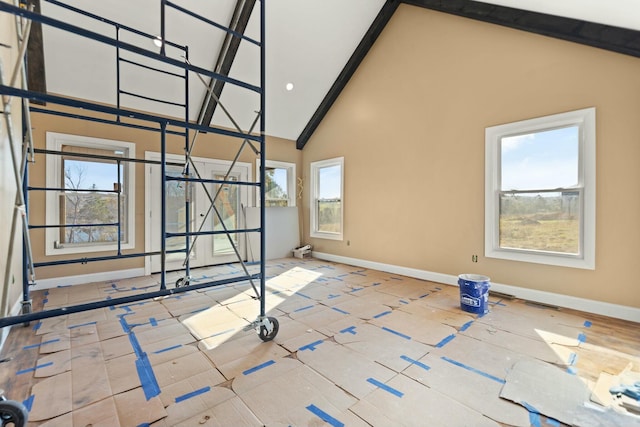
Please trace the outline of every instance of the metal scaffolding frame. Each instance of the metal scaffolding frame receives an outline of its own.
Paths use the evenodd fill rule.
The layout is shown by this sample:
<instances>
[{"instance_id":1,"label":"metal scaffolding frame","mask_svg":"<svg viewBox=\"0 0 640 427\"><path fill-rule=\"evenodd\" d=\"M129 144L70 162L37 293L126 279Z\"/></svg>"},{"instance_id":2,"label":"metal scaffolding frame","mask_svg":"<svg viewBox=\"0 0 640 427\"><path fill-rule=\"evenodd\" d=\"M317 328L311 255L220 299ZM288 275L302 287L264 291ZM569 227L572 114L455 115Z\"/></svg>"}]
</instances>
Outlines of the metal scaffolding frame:
<instances>
[{"instance_id":1,"label":"metal scaffolding frame","mask_svg":"<svg viewBox=\"0 0 640 427\"><path fill-rule=\"evenodd\" d=\"M120 24L65 4L57 0L44 0L67 10L112 26L116 36L110 37L4 2L0 2L0 11L15 15L16 19L43 24L114 47L116 51L117 100L114 106L32 91L27 88L23 61L21 57L23 80L21 87L16 87L14 78L9 86L0 81L0 93L5 101L16 96L23 100L23 112L27 118L26 130L30 130L29 111L132 128L160 133L160 161L144 160L134 158L65 152L32 148L30 134L24 137L23 160L24 170L15 169L18 189L17 206L24 206L29 191L71 191L67 188L29 187L28 182L27 157L35 154L98 159L117 163L118 181L113 191L118 201L117 222L88 225L117 227L117 249L114 255L75 258L53 261L33 262L30 256L24 256L23 310L21 315L0 318L1 327L105 307L113 306L200 289L243 282L250 282L260 302L259 316L251 325L265 341L273 339L278 331L278 319L266 316L265 289L265 139L265 0L260 0L260 40L257 41L166 0L160 0L161 10L160 53L152 51L121 40L121 32L128 32L146 39L154 40L159 37ZM122 221L120 210L122 187L120 172L123 163L131 162L160 165L160 185L163 190L168 182L178 181L187 186L194 184L202 185L210 204L207 214L213 213L223 227L221 231L190 230L190 198L185 195L186 229L182 233L167 232L166 191L161 191L161 246L159 251L123 254L121 250L121 232ZM155 291L36 312L31 311L29 287L35 284L34 268L46 266L94 262L159 255L161 267L159 289ZM167 7L260 47L260 85L256 86L191 64L188 47L169 42L165 36L165 11ZM205 234L226 234L245 275L195 284L190 281L189 257L196 239ZM199 132L216 134L241 139L242 143L224 179L203 179L191 157ZM228 229L215 205L222 186L246 186L258 188L260 196L260 224L258 228ZM176 102L154 98L121 89L121 63L144 70L163 73L184 81L184 101ZM203 76L258 93L260 97L260 109L249 131L243 131L210 89ZM232 130L189 121L189 77L194 72L207 89L207 97L214 97L234 126ZM260 233L260 268L258 273L250 274L231 236L246 233ZM228 178L243 149L248 145L260 159L258 178L255 182L239 182ZM184 110L184 117L180 119L124 108L121 102L121 97L132 97L179 107ZM172 253L185 253L184 275L172 289L166 286L166 256ZM184 137L184 163L167 162L167 135L178 135ZM28 229L57 228L74 227L67 224L28 225L28 210L25 205L24 209L25 247L30 252ZM30 100L71 108L74 112L29 107ZM185 249L167 250L167 238L184 237ZM167 165L183 167L181 177L168 176L166 169ZM122 56L123 51L159 65L155 67ZM166 55L165 45L182 51L180 60ZM206 184L219 184L218 190L213 194L206 188ZM83 110L102 114L103 118L83 114ZM176 68L182 73L169 72L160 65ZM259 121L259 131L256 135L252 130ZM10 116L5 112L5 118L10 124ZM253 281L259 281L258 288Z\"/></svg>"}]
</instances>

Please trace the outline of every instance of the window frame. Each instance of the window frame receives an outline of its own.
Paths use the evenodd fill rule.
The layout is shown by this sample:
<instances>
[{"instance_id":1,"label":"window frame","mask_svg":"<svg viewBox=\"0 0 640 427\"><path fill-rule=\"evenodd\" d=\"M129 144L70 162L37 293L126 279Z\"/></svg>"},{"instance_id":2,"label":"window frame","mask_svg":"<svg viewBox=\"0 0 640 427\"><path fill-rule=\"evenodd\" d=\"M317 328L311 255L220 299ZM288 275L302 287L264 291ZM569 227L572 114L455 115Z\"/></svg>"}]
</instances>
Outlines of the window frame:
<instances>
[{"instance_id":1,"label":"window frame","mask_svg":"<svg viewBox=\"0 0 640 427\"><path fill-rule=\"evenodd\" d=\"M310 163L310 236L314 238L319 238L342 241L344 234L344 156L330 159L313 162ZM340 200L341 204L340 215L340 232L335 232L319 231L318 226L317 207L319 187L319 172L321 169L335 166L340 166Z\"/></svg>"},{"instance_id":2,"label":"window frame","mask_svg":"<svg viewBox=\"0 0 640 427\"><path fill-rule=\"evenodd\" d=\"M124 151L127 158L135 158L135 143L51 132L46 132L46 144L47 150L61 152L64 146ZM127 222L126 231L126 242L122 241L120 246L122 250L135 248L135 162L122 162L122 171L125 182L123 186L124 194L125 217ZM60 227L48 227L45 233L45 256L112 251L118 250L117 241L113 243L89 243L64 245L59 245ZM46 156L46 188L64 188L62 165L64 155L51 154ZM45 216L47 225L62 225L60 198L63 192L57 191L46 191L46 201ZM91 158L77 158L86 161L91 161Z\"/></svg>"},{"instance_id":3,"label":"window frame","mask_svg":"<svg viewBox=\"0 0 640 427\"><path fill-rule=\"evenodd\" d=\"M594 107L489 127L485 129L485 256L491 258L584 269L595 269L596 205L596 112ZM500 247L499 237L500 229L500 206L501 158L500 143L502 138L557 129L576 125L579 129L578 170L578 185L557 190L579 190L582 196L580 206L580 250L578 255L553 252Z\"/></svg>"},{"instance_id":4,"label":"window frame","mask_svg":"<svg viewBox=\"0 0 640 427\"><path fill-rule=\"evenodd\" d=\"M265 160L265 167L270 167L282 169L287 169L287 185L288 207L296 207L296 164L288 162L272 160ZM259 172L261 163L260 159L256 159L256 175L259 181ZM259 207L261 202L260 197L259 188L256 192L256 206Z\"/></svg>"}]
</instances>

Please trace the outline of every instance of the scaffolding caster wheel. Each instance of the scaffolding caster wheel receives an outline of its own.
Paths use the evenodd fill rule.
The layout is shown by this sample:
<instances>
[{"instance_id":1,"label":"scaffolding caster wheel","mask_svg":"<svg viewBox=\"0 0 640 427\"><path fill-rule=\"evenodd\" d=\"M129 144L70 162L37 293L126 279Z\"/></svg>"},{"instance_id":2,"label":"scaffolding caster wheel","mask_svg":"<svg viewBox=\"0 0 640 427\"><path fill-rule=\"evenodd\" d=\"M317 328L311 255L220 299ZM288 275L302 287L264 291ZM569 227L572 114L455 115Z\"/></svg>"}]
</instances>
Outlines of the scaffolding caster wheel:
<instances>
[{"instance_id":1,"label":"scaffolding caster wheel","mask_svg":"<svg viewBox=\"0 0 640 427\"><path fill-rule=\"evenodd\" d=\"M3 427L7 426L24 427L27 425L28 416L28 412L24 405L16 401L6 400L3 394L2 390L0 390L0 414L0 426Z\"/></svg>"},{"instance_id":2,"label":"scaffolding caster wheel","mask_svg":"<svg viewBox=\"0 0 640 427\"><path fill-rule=\"evenodd\" d=\"M30 300L28 301L23 301L22 304L22 314L30 314L32 311L32 301ZM24 327L28 327L30 324L30 322L24 322L23 325Z\"/></svg>"},{"instance_id":3,"label":"scaffolding caster wheel","mask_svg":"<svg viewBox=\"0 0 640 427\"><path fill-rule=\"evenodd\" d=\"M175 286L176 288L189 286L190 282L189 278L187 277L181 277L176 281Z\"/></svg>"},{"instance_id":4,"label":"scaffolding caster wheel","mask_svg":"<svg viewBox=\"0 0 640 427\"><path fill-rule=\"evenodd\" d=\"M266 342L273 340L277 334L279 330L279 324L278 320L274 317L264 317L259 323L258 330L259 338Z\"/></svg>"}]
</instances>

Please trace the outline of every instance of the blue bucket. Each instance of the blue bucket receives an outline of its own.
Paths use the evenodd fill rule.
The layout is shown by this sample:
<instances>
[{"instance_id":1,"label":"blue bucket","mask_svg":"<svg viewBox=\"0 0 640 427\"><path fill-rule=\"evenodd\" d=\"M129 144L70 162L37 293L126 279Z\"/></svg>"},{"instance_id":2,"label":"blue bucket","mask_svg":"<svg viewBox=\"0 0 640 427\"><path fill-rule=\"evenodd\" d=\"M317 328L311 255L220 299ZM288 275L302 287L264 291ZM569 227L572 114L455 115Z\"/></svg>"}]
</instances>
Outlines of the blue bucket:
<instances>
[{"instance_id":1,"label":"blue bucket","mask_svg":"<svg viewBox=\"0 0 640 427\"><path fill-rule=\"evenodd\" d=\"M460 301L461 309L467 312L478 314L484 314L488 313L488 292L490 285L490 278L486 276L473 274L461 274L458 281L460 292Z\"/></svg>"}]
</instances>

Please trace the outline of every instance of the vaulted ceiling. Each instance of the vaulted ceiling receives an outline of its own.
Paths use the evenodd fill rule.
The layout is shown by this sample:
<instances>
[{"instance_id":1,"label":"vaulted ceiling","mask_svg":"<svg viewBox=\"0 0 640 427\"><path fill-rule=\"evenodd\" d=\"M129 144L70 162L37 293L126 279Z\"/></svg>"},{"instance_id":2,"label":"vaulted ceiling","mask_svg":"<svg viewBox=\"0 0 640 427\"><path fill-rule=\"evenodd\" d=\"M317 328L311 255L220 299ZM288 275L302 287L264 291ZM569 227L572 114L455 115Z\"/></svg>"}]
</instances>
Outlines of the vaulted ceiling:
<instances>
[{"instance_id":1,"label":"vaulted ceiling","mask_svg":"<svg viewBox=\"0 0 640 427\"><path fill-rule=\"evenodd\" d=\"M640 7L635 0L490 0L483 2L464 0L266 0L265 64L266 68L266 134L297 141L297 148L303 148L399 5L403 3L546 35L640 57ZM189 120L248 131L260 109L259 96L254 92L192 72L185 93L184 80L164 73L152 72L133 63L149 64L147 60L129 52L122 53L123 61L116 61L115 47L48 26L43 24L42 41L47 92L114 105L119 101L121 106L184 118L184 109L175 105L187 102ZM260 86L259 48L252 42L260 39L260 0L173 0L176 7L167 9L164 28L165 40L188 47L188 60L191 65ZM62 7L52 0L40 0L41 14L100 34L158 52L160 48L153 45L153 39L122 29L116 33L114 22L156 37L162 35L160 0L68 0L64 3L95 15L95 20ZM242 40L181 12L183 7L244 35ZM168 55L184 60L185 52L171 47L168 43L164 47ZM148 98L158 98L167 102L158 103ZM117 77L118 63L121 71L119 83ZM176 72L170 67L164 67L165 71Z\"/></svg>"}]
</instances>

